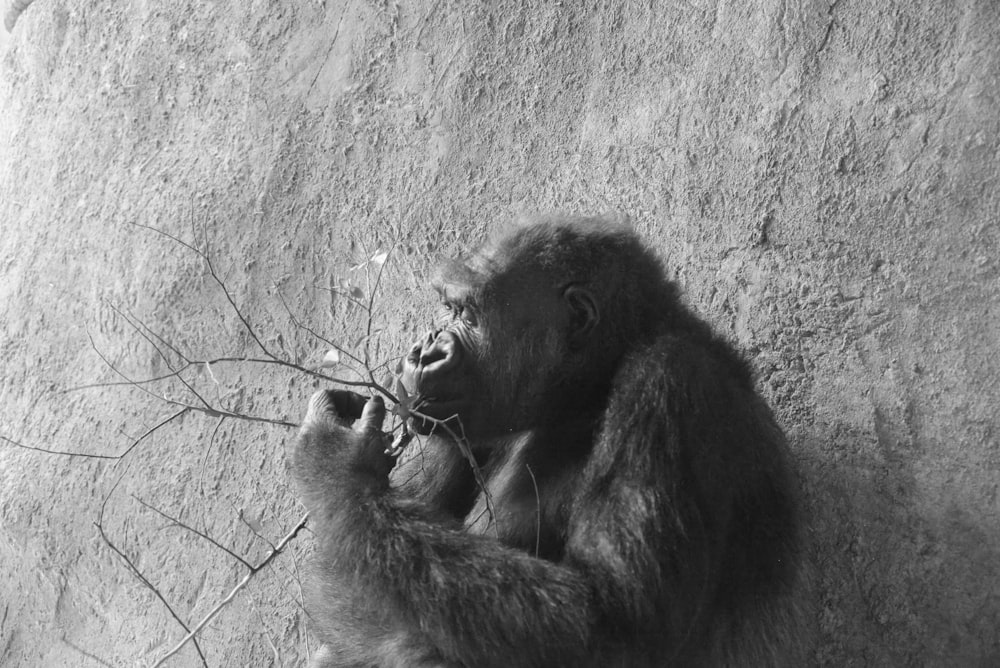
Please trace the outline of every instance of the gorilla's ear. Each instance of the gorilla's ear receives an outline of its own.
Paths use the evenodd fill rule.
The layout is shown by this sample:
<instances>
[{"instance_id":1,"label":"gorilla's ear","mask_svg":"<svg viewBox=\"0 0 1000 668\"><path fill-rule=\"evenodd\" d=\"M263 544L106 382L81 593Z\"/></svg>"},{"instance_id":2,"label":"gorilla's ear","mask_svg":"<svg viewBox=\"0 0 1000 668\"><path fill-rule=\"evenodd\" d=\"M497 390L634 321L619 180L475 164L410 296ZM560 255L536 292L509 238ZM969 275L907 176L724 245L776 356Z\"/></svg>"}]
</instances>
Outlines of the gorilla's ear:
<instances>
[{"instance_id":1,"label":"gorilla's ear","mask_svg":"<svg viewBox=\"0 0 1000 668\"><path fill-rule=\"evenodd\" d=\"M600 319L600 314L596 300L590 291L578 285L570 285L563 291L563 295L570 312L570 343L574 346L581 346L588 335L594 330Z\"/></svg>"}]
</instances>

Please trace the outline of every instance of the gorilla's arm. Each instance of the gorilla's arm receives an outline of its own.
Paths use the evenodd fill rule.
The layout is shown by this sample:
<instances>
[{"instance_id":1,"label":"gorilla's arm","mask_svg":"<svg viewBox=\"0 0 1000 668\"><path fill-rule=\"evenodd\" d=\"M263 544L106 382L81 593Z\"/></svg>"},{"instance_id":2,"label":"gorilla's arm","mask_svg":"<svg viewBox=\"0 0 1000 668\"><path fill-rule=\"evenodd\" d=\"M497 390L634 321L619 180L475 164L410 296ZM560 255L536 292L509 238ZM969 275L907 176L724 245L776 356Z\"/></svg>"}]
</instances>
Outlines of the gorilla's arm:
<instances>
[{"instance_id":1,"label":"gorilla's arm","mask_svg":"<svg viewBox=\"0 0 1000 668\"><path fill-rule=\"evenodd\" d=\"M601 430L583 475L569 523L567 554L594 586L595 607L606 615L598 623L594 647L614 645L627 656L630 647L659 645L659 656L670 656L677 665L715 665L734 645L713 647L721 636L738 645L731 624L741 613L762 619L771 614L763 604L793 582L798 556L795 546L795 518L782 436L766 406L756 396L740 361L716 354L696 337L667 335L629 353L619 366ZM756 656L761 665L777 664L770 648L731 656Z\"/></svg>"},{"instance_id":2,"label":"gorilla's arm","mask_svg":"<svg viewBox=\"0 0 1000 668\"><path fill-rule=\"evenodd\" d=\"M658 645L684 665L686 646L696 640L705 615L712 611L713 584L717 581L731 501L722 471L731 465L720 456L719 437L711 423L725 429L732 425L725 414L711 415L714 406L728 406L715 395L728 381L704 352L670 336L626 356L617 374L603 426L584 472L570 521L567 552L580 568L590 573L598 608L604 612L596 645L616 644L621 647ZM619 546L612 559L611 546Z\"/></svg>"},{"instance_id":3,"label":"gorilla's arm","mask_svg":"<svg viewBox=\"0 0 1000 668\"><path fill-rule=\"evenodd\" d=\"M501 546L495 539L463 533L452 523L442 524L431 519L438 514L424 504L389 488L383 464L378 461L384 442L378 430L382 420L376 408L367 411L352 431L328 416L307 415L293 459L293 470L321 542L319 547L327 574L350 579L372 599L369 605L386 610L390 625L422 634L446 659L470 666L510 665L511 657L519 657L518 665L538 666L583 665L595 614L592 608L591 586L578 571Z\"/></svg>"}]
</instances>

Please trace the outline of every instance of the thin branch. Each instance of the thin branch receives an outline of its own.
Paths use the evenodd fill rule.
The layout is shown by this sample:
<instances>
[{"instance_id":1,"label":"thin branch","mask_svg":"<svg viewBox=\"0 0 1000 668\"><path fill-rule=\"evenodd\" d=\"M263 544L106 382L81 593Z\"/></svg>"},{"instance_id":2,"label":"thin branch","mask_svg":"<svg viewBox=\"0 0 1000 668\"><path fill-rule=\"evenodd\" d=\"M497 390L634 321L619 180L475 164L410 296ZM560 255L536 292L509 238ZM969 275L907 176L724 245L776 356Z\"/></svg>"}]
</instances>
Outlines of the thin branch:
<instances>
[{"instance_id":1,"label":"thin branch","mask_svg":"<svg viewBox=\"0 0 1000 668\"><path fill-rule=\"evenodd\" d=\"M124 385L135 385L157 399L203 412L222 414L238 417L238 415L212 406L180 375L190 368L204 365L210 369L211 364L238 363L272 364L288 368L312 377L349 387L360 387L381 393L392 402L397 401L392 392L375 381L374 376L368 381L351 381L326 374L274 356L259 358L230 356L201 360L192 360L166 342L165 344L177 353L186 363L182 366L175 369L159 347L140 328L147 330L154 336L161 338L138 318L131 319L114 306L108 304L121 316L145 339L155 348L172 372L152 378L136 380L128 377L117 369L97 347L92 336L88 333L91 345L107 366L125 380L118 382L98 383L76 386L62 391L67 392L75 390ZM204 409L160 396L145 390L140 385L167 380L174 379L175 377L205 405ZM288 425L289 423L254 417L251 421L260 421ZM358 358L348 353L354 360Z\"/></svg>"},{"instance_id":2,"label":"thin branch","mask_svg":"<svg viewBox=\"0 0 1000 668\"><path fill-rule=\"evenodd\" d=\"M203 406L197 406L156 394L144 388L136 381L130 378L118 369L98 348L88 332L92 347L98 355L112 371L121 377L129 384L133 385L150 396L158 400L171 405L179 406L187 410L199 412L212 417L229 417L240 420L270 424L295 428L299 428L298 424L282 420L232 412L225 409L218 408L211 405Z\"/></svg>"},{"instance_id":3,"label":"thin branch","mask_svg":"<svg viewBox=\"0 0 1000 668\"><path fill-rule=\"evenodd\" d=\"M207 462L209 456L215 444L217 436L226 418L222 416L218 421L213 431L208 445L202 458L202 462L199 479L199 492L205 497L205 474L208 469ZM205 517L203 513L201 522L205 523Z\"/></svg>"},{"instance_id":4,"label":"thin branch","mask_svg":"<svg viewBox=\"0 0 1000 668\"><path fill-rule=\"evenodd\" d=\"M293 312L284 297L279 287L272 277L272 284L274 285L275 291L287 314L295 326L305 331L320 341L348 357L354 362L361 365L363 361L341 346L334 343L325 337L321 335L307 325L301 322Z\"/></svg>"},{"instance_id":5,"label":"thin branch","mask_svg":"<svg viewBox=\"0 0 1000 668\"><path fill-rule=\"evenodd\" d=\"M184 408L161 421L149 429L129 444L124 451L117 455L104 455L58 451L29 446L18 442L5 436L0 435L1 439L17 447L49 454L77 457L116 460L121 460L131 452L138 444L157 430L190 410L189 408Z\"/></svg>"},{"instance_id":6,"label":"thin branch","mask_svg":"<svg viewBox=\"0 0 1000 668\"><path fill-rule=\"evenodd\" d=\"M535 557L539 557L540 541L541 517L541 510L540 497L536 478L529 464L526 464L526 468L531 478L534 490L536 503L536 534Z\"/></svg>"},{"instance_id":7,"label":"thin branch","mask_svg":"<svg viewBox=\"0 0 1000 668\"><path fill-rule=\"evenodd\" d=\"M243 509L237 507L232 501L227 499L227 501L241 523L257 538L268 544L273 550L276 546L264 535L247 520Z\"/></svg>"},{"instance_id":8,"label":"thin branch","mask_svg":"<svg viewBox=\"0 0 1000 668\"><path fill-rule=\"evenodd\" d=\"M241 323L267 359L237 358L220 358L216 360L192 361L143 322L133 316L134 322L119 309L112 307L139 331L138 325L162 342L186 362L185 366L171 373L159 379L176 378L181 382L206 405L205 412L239 418L239 415L213 408L179 375L182 371L196 364L208 364L229 361L278 364L321 379L340 384L346 387L363 387L381 393L392 402L396 401L392 393L377 382L367 360L367 338L365 343L366 351L364 365L369 371L369 381L348 381L327 375L280 358L265 345L235 301L225 282L218 274L208 252L197 247L164 230L135 222L129 222L133 226L148 230L165 237L198 255L205 263L213 280L220 288ZM385 264L381 262L374 289L370 290L368 307L358 301L357 303L368 312L367 325L367 337L371 337L373 307L375 294L380 284ZM321 340L326 340L298 321L285 302L279 290L279 297L295 324L302 327ZM331 342L327 343L359 363L363 360ZM157 350L170 368L171 365L159 348L146 334L140 332ZM258 418L254 420L294 426L289 423ZM126 378L126 384L138 385L149 381L136 381ZM186 404L158 397L176 405L189 406ZM194 410L201 410L196 407L190 406ZM91 339L92 346L96 347Z\"/></svg>"},{"instance_id":9,"label":"thin branch","mask_svg":"<svg viewBox=\"0 0 1000 668\"><path fill-rule=\"evenodd\" d=\"M28 450L49 454L76 457L99 459L108 459L113 460L120 459L121 456L105 455L82 453L77 452L59 451L32 446L27 445L14 440L6 436L0 435L0 439L16 447Z\"/></svg>"},{"instance_id":10,"label":"thin branch","mask_svg":"<svg viewBox=\"0 0 1000 668\"><path fill-rule=\"evenodd\" d=\"M61 638L62 642L79 653L83 656L99 664L108 668L115 668L111 663L75 644L68 639L64 633Z\"/></svg>"},{"instance_id":11,"label":"thin branch","mask_svg":"<svg viewBox=\"0 0 1000 668\"><path fill-rule=\"evenodd\" d=\"M249 569L254 568L247 560L202 531L196 529L139 498L132 494L132 498L144 507L151 510L175 525L191 532L205 540L226 553Z\"/></svg>"},{"instance_id":12,"label":"thin branch","mask_svg":"<svg viewBox=\"0 0 1000 668\"><path fill-rule=\"evenodd\" d=\"M391 391L378 384L374 384L368 381L352 381L328 375L318 371L281 359L271 359L244 357L220 357L206 360L191 360L183 366L178 368L175 372L145 379L130 379L122 381L114 381L73 386L60 391L65 393L89 389L129 385L143 385L172 379L192 367L217 364L240 364L245 363L278 365L289 368L315 378L349 387L358 387L367 388L381 393L392 402L397 402ZM113 366L106 360L107 366ZM162 399L156 395L152 396Z\"/></svg>"},{"instance_id":13,"label":"thin branch","mask_svg":"<svg viewBox=\"0 0 1000 668\"><path fill-rule=\"evenodd\" d=\"M94 524L98 529L103 541L111 549L122 559L128 568L138 580L152 592L162 603L171 615L184 630L190 632L188 627L173 609L163 596L157 589L134 564L128 556L110 540L105 531L102 524L98 522ZM194 644L197 652L201 659L204 666L208 667L207 661L198 643L194 639Z\"/></svg>"},{"instance_id":14,"label":"thin branch","mask_svg":"<svg viewBox=\"0 0 1000 668\"><path fill-rule=\"evenodd\" d=\"M298 523L257 566L252 567L246 575L230 592L225 598L221 601L194 627L188 633L178 644L154 664L152 668L157 668L162 665L171 657L181 650L186 643L190 641L197 645L196 635L223 609L235 598L238 593L244 589L254 576L280 554L287 545L307 523L308 513Z\"/></svg>"},{"instance_id":15,"label":"thin branch","mask_svg":"<svg viewBox=\"0 0 1000 668\"><path fill-rule=\"evenodd\" d=\"M273 359L279 359L266 347L257 334L234 300L225 283L219 276L208 253L194 246L163 230L131 221L132 225L158 233L191 250L200 256L205 263L213 280L219 286L230 305L250 336L265 355Z\"/></svg>"},{"instance_id":16,"label":"thin branch","mask_svg":"<svg viewBox=\"0 0 1000 668\"><path fill-rule=\"evenodd\" d=\"M374 285L371 284L370 275L370 270L371 262L378 254L371 256L365 263L365 268L366 286L368 289L368 296L366 334L364 341L364 367L369 370L369 375L371 382L377 384L370 363L369 346L372 335L372 331L375 300L387 262L385 258L380 262ZM395 243L385 253L387 257L395 247Z\"/></svg>"},{"instance_id":17,"label":"thin branch","mask_svg":"<svg viewBox=\"0 0 1000 668\"><path fill-rule=\"evenodd\" d=\"M103 541L111 550L117 554L134 576L156 596L175 620L186 632L190 632L188 626L179 616L161 593L122 550L111 541L104 529L103 520L107 503L124 476L124 471L107 495L102 503L97 520L94 524L97 528ZM208 668L208 663L199 645L195 639L194 645L203 665Z\"/></svg>"},{"instance_id":18,"label":"thin branch","mask_svg":"<svg viewBox=\"0 0 1000 668\"><path fill-rule=\"evenodd\" d=\"M394 363L398 363L402 359L403 355L397 355L387 359L378 365L374 367L370 370L370 373L373 374L384 368L388 370L390 365ZM395 399L390 399L395 402Z\"/></svg>"},{"instance_id":19,"label":"thin branch","mask_svg":"<svg viewBox=\"0 0 1000 668\"><path fill-rule=\"evenodd\" d=\"M150 329L141 321L137 324L112 304L108 305L121 317L142 337L154 348L167 367L172 371L175 371L170 359L164 353L160 347L143 329ZM212 409L211 404L205 399L200 394L191 384L178 373L176 377L202 404L205 408ZM186 357L178 352L182 359L188 361ZM177 351L171 345L171 350ZM142 324L142 328L138 325Z\"/></svg>"},{"instance_id":20,"label":"thin branch","mask_svg":"<svg viewBox=\"0 0 1000 668\"><path fill-rule=\"evenodd\" d=\"M150 384L171 379L188 368L188 365L186 365L171 373L139 380L123 381L115 381L92 383L77 385L58 390L59 393L68 393L91 389L109 388L110 387Z\"/></svg>"},{"instance_id":21,"label":"thin branch","mask_svg":"<svg viewBox=\"0 0 1000 668\"><path fill-rule=\"evenodd\" d=\"M367 311L368 307L362 302L349 293L339 288L322 286L313 286L317 289L322 290L326 290L334 294L336 294L346 298L351 303L352 303L362 310Z\"/></svg>"},{"instance_id":22,"label":"thin branch","mask_svg":"<svg viewBox=\"0 0 1000 668\"><path fill-rule=\"evenodd\" d=\"M410 414L434 424L435 428L440 427L455 441L456 445L469 464L477 484L484 496L486 511L494 521L495 532L499 539L499 532L498 521L492 497L486 484L485 479L472 451L467 438L464 433L464 427L457 414L443 420L431 417L421 413L415 408L410 409ZM462 433L461 437L446 423L453 419L457 420Z\"/></svg>"},{"instance_id":23,"label":"thin branch","mask_svg":"<svg viewBox=\"0 0 1000 668\"><path fill-rule=\"evenodd\" d=\"M129 384L133 385L151 397L169 404L178 405L185 405L180 402L168 399L142 387L132 379L119 370L97 346L88 329L87 334L92 348L110 370L111 370Z\"/></svg>"},{"instance_id":24,"label":"thin branch","mask_svg":"<svg viewBox=\"0 0 1000 668\"><path fill-rule=\"evenodd\" d=\"M179 350L179 349L150 327L142 320L129 310L126 314L123 312L111 302L106 302L114 311L126 319L131 325L133 320L140 325L145 330L173 352L185 362L190 363L189 357Z\"/></svg>"},{"instance_id":25,"label":"thin branch","mask_svg":"<svg viewBox=\"0 0 1000 668\"><path fill-rule=\"evenodd\" d=\"M141 442L158 430L162 427L185 414L190 410L186 408L182 409L162 420L133 441L117 458L122 459L127 455Z\"/></svg>"}]
</instances>

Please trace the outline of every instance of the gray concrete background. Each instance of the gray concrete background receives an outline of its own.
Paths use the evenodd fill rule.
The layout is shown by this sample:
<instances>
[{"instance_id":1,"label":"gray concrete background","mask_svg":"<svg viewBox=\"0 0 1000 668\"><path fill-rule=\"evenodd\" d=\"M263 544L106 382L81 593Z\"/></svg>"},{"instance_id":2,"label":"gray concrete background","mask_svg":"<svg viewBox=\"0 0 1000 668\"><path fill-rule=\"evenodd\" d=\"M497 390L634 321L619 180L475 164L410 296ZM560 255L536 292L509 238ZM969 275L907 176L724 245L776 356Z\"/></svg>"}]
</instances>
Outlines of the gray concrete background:
<instances>
[{"instance_id":1,"label":"gray concrete background","mask_svg":"<svg viewBox=\"0 0 1000 668\"><path fill-rule=\"evenodd\" d=\"M810 552L815 564L816 666L1000 666L1000 467L998 401L1000 2L920 0L699 0L643 3L507 2L75 2L37 0L0 41L0 435L31 447L119 455L137 437L177 410L162 400L189 397L178 383L71 388L121 380L99 356L133 379L163 375L167 364L121 314L130 314L195 359L260 354L197 254L134 223L159 228L207 251L264 344L287 360L316 366L328 347L294 324L282 302L324 337L354 346L368 323L331 288L361 276L349 269L380 250L390 250L369 341L373 360L386 360L427 323L429 263L475 244L512 217L531 211L624 212L665 259L693 305L747 352L794 445L810 520ZM190 413L166 425L117 461L40 453L0 441L0 662L5 666L150 665L185 634L166 608L101 540L94 523L105 500L104 529L187 625L198 622L246 572L234 558L139 503L149 504L208 534L251 562L262 558L302 515L284 467L290 428ZM305 531L201 633L200 646L210 666L299 665L309 652L298 576L311 536ZM293 371L247 362L201 368L191 381L210 400L235 412L295 422L315 381ZM172 665L200 664L190 644Z\"/></svg>"}]
</instances>

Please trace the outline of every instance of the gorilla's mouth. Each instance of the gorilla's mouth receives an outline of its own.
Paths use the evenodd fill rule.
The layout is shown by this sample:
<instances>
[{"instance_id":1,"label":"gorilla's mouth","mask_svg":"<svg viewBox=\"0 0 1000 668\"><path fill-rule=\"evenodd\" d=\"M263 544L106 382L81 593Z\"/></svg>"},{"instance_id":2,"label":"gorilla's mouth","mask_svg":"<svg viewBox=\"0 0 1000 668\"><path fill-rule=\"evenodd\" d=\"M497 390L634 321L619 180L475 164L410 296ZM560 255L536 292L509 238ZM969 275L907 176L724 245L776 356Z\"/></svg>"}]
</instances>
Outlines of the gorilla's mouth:
<instances>
[{"instance_id":1,"label":"gorilla's mouth","mask_svg":"<svg viewBox=\"0 0 1000 668\"><path fill-rule=\"evenodd\" d=\"M440 398L436 397L419 397L414 403L411 411L413 428L419 433L426 434L436 429L443 429L439 422L447 422L447 428L455 431L460 434L462 416L466 414L472 402L467 399L459 397Z\"/></svg>"},{"instance_id":2,"label":"gorilla's mouth","mask_svg":"<svg viewBox=\"0 0 1000 668\"><path fill-rule=\"evenodd\" d=\"M452 418L457 418L463 409L467 408L471 403L468 399L457 397L440 398L438 397L418 397L413 406L412 411L439 420L446 420Z\"/></svg>"}]
</instances>

